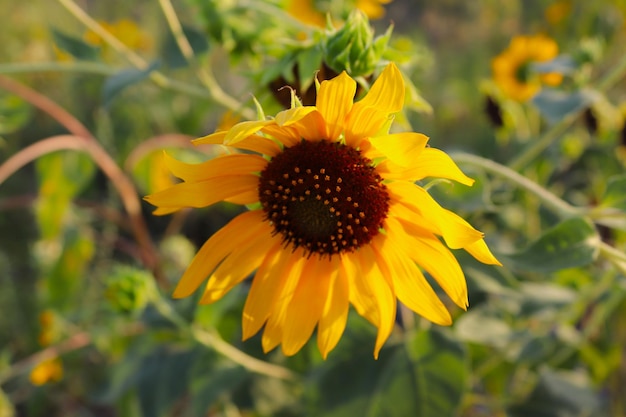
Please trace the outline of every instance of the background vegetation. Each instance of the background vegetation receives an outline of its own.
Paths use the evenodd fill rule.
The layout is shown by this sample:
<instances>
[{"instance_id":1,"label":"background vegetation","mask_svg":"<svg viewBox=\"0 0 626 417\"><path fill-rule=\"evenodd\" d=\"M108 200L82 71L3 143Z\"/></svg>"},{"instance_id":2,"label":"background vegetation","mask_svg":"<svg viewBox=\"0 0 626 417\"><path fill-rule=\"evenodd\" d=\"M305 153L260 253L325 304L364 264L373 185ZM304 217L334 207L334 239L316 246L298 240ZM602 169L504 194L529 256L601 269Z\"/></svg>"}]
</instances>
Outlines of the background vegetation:
<instances>
[{"instance_id":1,"label":"background vegetation","mask_svg":"<svg viewBox=\"0 0 626 417\"><path fill-rule=\"evenodd\" d=\"M441 329L410 314L399 314L397 328L376 362L372 357L374 328L352 313L346 333L327 361L322 361L313 342L289 359L278 351L262 354L259 337L241 343L240 315L247 291L245 284L214 305L197 307L195 299L171 300L169 295L198 246L239 210L227 204L156 219L140 197L171 182L159 158L163 149L189 161L204 160L223 151L217 148L192 149L188 140L255 116L252 93L271 115L281 107L268 84L281 76L294 78L284 67L306 40L323 42L274 2L187 0L170 4L168 0L100 1L0 0L6 19L0 30L0 205L0 331L0 416L417 416L424 417L463 416L626 416L626 127L625 1L621 0L578 1L512 0L390 2L385 17L373 22L378 36L395 22L385 59L397 58L417 92L402 118L404 125L431 137L431 145L446 150L477 182L470 190L444 182L431 183L429 191L445 206L458 212L481 231L505 267L485 267L458 253L469 282L470 311L454 310L455 324ZM504 95L493 78L491 64L515 36L542 33L556 41L560 57L532 70L563 74L563 82L522 103ZM334 15L339 23L349 6Z\"/></svg>"}]
</instances>

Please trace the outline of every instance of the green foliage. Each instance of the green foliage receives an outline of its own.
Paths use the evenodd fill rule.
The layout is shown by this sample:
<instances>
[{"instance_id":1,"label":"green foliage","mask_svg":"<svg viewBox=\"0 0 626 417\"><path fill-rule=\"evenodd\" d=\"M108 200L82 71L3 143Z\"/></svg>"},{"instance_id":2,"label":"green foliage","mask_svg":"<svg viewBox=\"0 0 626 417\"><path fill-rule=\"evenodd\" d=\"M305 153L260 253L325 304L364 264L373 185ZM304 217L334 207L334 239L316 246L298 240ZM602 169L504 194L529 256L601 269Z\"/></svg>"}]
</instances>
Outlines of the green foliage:
<instances>
[{"instance_id":1,"label":"green foliage","mask_svg":"<svg viewBox=\"0 0 626 417\"><path fill-rule=\"evenodd\" d=\"M466 356L463 347L456 341L438 331L424 331L408 335L403 343L383 349L379 361L371 362L371 348L367 346L355 346L350 355L335 360L331 359L319 367L311 383L314 387L315 396L309 400L311 409L308 415L320 415L338 417L359 415L376 416L404 416L408 415L431 416L456 416L465 387L467 372Z\"/></svg>"},{"instance_id":2,"label":"green foliage","mask_svg":"<svg viewBox=\"0 0 626 417\"><path fill-rule=\"evenodd\" d=\"M51 32L55 43L61 50L66 52L75 58L82 60L97 60L100 54L100 48L90 45L83 40L73 36L68 35L56 29L52 29Z\"/></svg>"},{"instance_id":3,"label":"green foliage","mask_svg":"<svg viewBox=\"0 0 626 417\"><path fill-rule=\"evenodd\" d=\"M325 29L304 24L286 11L287 1L187 0L167 9L164 2L90 2L86 17L70 6L74 1L29 3L0 0L6 15L21 17L7 22L0 73L32 88L29 95L0 78L0 305L5 313L0 320L0 417L60 415L150 417L234 416L275 417L322 416L518 417L621 416L626 412L623 346L626 342L626 158L623 33L624 2L556 2L487 1L480 4L428 1L416 5L397 0L386 5L387 17L377 23L354 10L355 1L311 2L330 15ZM162 150L193 164L224 154L221 146L189 146L189 140L228 125L228 110L239 120L255 119L251 96L268 115L283 105L270 93L287 84L314 102L316 83L344 70L359 80L359 98L370 84L370 79L389 59L399 64L407 85L405 109L415 111L396 115L397 124L427 134L433 147L467 152L485 158L453 158L476 183L471 187L429 177L420 182L441 205L460 214L481 231L504 267L480 265L461 250L455 252L468 281L470 305L467 313L451 307L454 324L448 329L426 323L401 308L394 331L376 361L372 356L376 330L352 310L344 336L326 360L321 360L313 337L297 356L286 358L279 350L263 353L260 335L241 341L241 315L250 284L244 282L215 304L197 306L199 295L176 301L170 295L199 247L238 212L232 203L155 218L140 198L159 184L178 180L163 173ZM556 58L527 64L536 76L559 73L563 81L541 88L525 103L506 97L491 77L492 61L516 34L543 32L560 45ZM91 45L86 24L113 23L124 18L133 24L113 34L121 44ZM60 358L65 376L35 387L28 375L48 354ZM483 113L484 93L501 122L492 125ZM563 3L560 18L545 7ZM80 124L97 139L79 137ZM41 139L34 151L19 153Z\"/></svg>"},{"instance_id":4,"label":"green foliage","mask_svg":"<svg viewBox=\"0 0 626 417\"><path fill-rule=\"evenodd\" d=\"M522 251L513 255L506 256L513 267L529 271L548 273L568 268L588 265L597 258L597 242L599 238L593 224L588 220L581 218L573 218L563 221L558 225L548 230L536 241Z\"/></svg>"},{"instance_id":5,"label":"green foliage","mask_svg":"<svg viewBox=\"0 0 626 417\"><path fill-rule=\"evenodd\" d=\"M150 76L150 74L160 66L159 62L153 62L151 65L144 69L140 70L131 69L127 70L123 70L107 78L103 86L102 95L102 100L105 106L109 106L114 98L122 91L130 86L145 80Z\"/></svg>"}]
</instances>

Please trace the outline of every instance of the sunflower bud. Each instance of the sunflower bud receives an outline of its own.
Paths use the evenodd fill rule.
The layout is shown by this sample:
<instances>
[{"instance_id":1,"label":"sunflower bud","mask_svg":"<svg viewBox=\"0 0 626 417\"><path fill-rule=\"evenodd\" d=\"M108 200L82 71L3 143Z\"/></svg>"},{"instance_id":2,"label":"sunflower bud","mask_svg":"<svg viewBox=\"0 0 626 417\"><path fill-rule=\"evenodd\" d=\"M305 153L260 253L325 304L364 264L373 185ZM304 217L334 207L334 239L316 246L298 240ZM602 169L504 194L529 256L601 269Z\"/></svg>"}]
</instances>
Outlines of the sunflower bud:
<instances>
[{"instance_id":1,"label":"sunflower bud","mask_svg":"<svg viewBox=\"0 0 626 417\"><path fill-rule=\"evenodd\" d=\"M149 273L126 266L118 266L106 280L106 287L105 296L113 310L124 315L132 316L140 314L144 309L152 296L153 286L153 279Z\"/></svg>"},{"instance_id":2,"label":"sunflower bud","mask_svg":"<svg viewBox=\"0 0 626 417\"><path fill-rule=\"evenodd\" d=\"M379 63L388 43L393 28L391 25L384 35L374 38L374 32L369 23L367 16L358 9L351 13L343 27L330 34L325 43L325 56L326 64L335 72L340 73L345 70L353 77L370 75Z\"/></svg>"}]
</instances>

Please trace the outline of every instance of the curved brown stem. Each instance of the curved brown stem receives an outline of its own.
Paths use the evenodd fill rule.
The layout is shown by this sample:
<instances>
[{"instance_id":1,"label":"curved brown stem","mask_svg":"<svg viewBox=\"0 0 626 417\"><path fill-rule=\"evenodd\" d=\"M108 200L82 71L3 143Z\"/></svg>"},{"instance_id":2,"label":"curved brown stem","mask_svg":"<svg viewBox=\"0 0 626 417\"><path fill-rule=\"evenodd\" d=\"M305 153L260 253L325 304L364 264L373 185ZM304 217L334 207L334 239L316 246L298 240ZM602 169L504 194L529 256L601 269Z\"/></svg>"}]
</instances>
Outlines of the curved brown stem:
<instances>
[{"instance_id":1,"label":"curved brown stem","mask_svg":"<svg viewBox=\"0 0 626 417\"><path fill-rule=\"evenodd\" d=\"M0 87L17 95L51 116L70 131L74 135L62 135L55 138L48 138L23 149L0 166L0 183L22 166L49 152L63 149L82 150L88 153L109 179L119 194L132 226L132 232L141 249L141 259L145 266L151 270L159 284L165 284L165 280L159 266L158 255L151 239L145 222L141 212L141 203L137 191L132 182L86 127L76 118L52 100L36 91L10 78L0 74Z\"/></svg>"},{"instance_id":2,"label":"curved brown stem","mask_svg":"<svg viewBox=\"0 0 626 417\"><path fill-rule=\"evenodd\" d=\"M46 113L66 128L70 132L75 135L86 138L91 138L92 136L89 130L76 118L49 98L26 86L6 76L0 74L0 88L19 96L23 99Z\"/></svg>"},{"instance_id":3,"label":"curved brown stem","mask_svg":"<svg viewBox=\"0 0 626 417\"><path fill-rule=\"evenodd\" d=\"M165 284L164 279L158 267L158 255L153 245L141 212L141 204L133 184L119 167L100 145L97 141L74 135L60 135L41 140L21 150L0 165L0 185L23 166L48 153L61 150L70 150L86 152L111 181L118 192L130 220L132 232L141 249L141 260L154 273L155 277L160 284Z\"/></svg>"}]
</instances>

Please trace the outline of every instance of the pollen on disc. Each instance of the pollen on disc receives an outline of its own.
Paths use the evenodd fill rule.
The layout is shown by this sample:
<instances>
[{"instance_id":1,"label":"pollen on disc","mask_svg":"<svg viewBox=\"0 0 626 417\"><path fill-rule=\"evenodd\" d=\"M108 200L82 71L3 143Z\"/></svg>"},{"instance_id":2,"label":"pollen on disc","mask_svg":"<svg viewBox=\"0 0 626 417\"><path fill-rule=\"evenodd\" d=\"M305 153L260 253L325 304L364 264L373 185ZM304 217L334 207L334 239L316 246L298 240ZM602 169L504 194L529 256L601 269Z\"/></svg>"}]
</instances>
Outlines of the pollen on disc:
<instances>
[{"instance_id":1,"label":"pollen on disc","mask_svg":"<svg viewBox=\"0 0 626 417\"><path fill-rule=\"evenodd\" d=\"M354 251L359 247L368 243L378 233L389 210L389 195L387 189L370 161L356 149L339 143L325 140L313 142L304 140L293 146L287 147L270 161L261 173L258 188L259 198L268 221L273 225L275 234L281 234L286 246L303 247L308 251L328 255Z\"/></svg>"}]
</instances>

